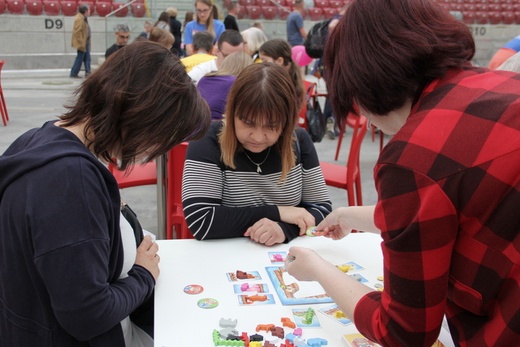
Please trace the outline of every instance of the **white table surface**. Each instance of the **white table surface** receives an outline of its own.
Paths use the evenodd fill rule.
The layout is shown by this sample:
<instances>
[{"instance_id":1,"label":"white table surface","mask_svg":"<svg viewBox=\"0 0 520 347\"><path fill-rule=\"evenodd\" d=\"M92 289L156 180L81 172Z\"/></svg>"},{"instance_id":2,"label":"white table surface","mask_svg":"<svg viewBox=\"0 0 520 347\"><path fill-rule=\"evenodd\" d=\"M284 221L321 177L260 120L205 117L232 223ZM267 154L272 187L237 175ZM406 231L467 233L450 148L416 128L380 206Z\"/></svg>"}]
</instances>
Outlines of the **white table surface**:
<instances>
[{"instance_id":1,"label":"white table surface","mask_svg":"<svg viewBox=\"0 0 520 347\"><path fill-rule=\"evenodd\" d=\"M155 290L155 347L214 347L212 333L214 329L220 330L219 324L220 318L237 319L237 329L239 333L246 332L250 335L256 333L257 324L272 324L282 327L281 318L288 317L294 321L291 309L313 307L321 326L317 328L303 328L303 339L322 338L328 340L328 346L340 347L343 334L358 333L354 325L343 325L320 312L318 309L332 304L298 305L282 305L265 268L274 265L269 258L269 252L287 251L292 246L302 246L311 248L327 260L337 265L353 261L366 269L359 273L366 278L370 287L379 282L376 277L382 276L382 256L380 248L381 239L379 235L367 233L355 233L339 241L335 241L322 237L299 237L290 243L268 247L254 243L246 238L204 241L190 240L158 240L161 272ZM240 306L238 302L238 295L233 290L233 284L245 283L266 283L275 300L275 305ZM239 270L249 272L256 271L260 272L261 280L243 280L236 282L229 281L226 274ZM197 302L203 298L214 298L220 303L216 308L204 309L198 307ZM202 293L194 295L184 294L184 287L190 284L199 284L205 289ZM446 346L453 346L448 333L443 329L440 339ZM271 341L278 347L282 341L265 332L260 331L266 340ZM289 328L284 328L286 334L293 331Z\"/></svg>"}]
</instances>

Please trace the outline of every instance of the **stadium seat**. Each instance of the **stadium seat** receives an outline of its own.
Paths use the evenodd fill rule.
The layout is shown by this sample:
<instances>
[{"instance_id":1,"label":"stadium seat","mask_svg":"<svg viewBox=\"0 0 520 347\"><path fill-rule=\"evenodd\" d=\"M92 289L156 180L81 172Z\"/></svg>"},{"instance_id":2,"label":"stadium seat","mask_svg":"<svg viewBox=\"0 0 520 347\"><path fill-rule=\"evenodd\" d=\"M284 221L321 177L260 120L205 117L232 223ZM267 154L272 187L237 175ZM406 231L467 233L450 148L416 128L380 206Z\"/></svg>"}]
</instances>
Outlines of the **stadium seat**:
<instances>
[{"instance_id":1,"label":"stadium seat","mask_svg":"<svg viewBox=\"0 0 520 347\"><path fill-rule=\"evenodd\" d=\"M6 4L5 0L0 0L0 14L1 14L5 13L6 9Z\"/></svg>"},{"instance_id":2,"label":"stadium seat","mask_svg":"<svg viewBox=\"0 0 520 347\"><path fill-rule=\"evenodd\" d=\"M329 19L333 18L337 13L338 15L338 9L336 8L324 8L323 11L325 18L325 19Z\"/></svg>"},{"instance_id":3,"label":"stadium seat","mask_svg":"<svg viewBox=\"0 0 520 347\"><path fill-rule=\"evenodd\" d=\"M14 14L23 14L25 7L23 0L7 0L7 9L9 13Z\"/></svg>"},{"instance_id":4,"label":"stadium seat","mask_svg":"<svg viewBox=\"0 0 520 347\"><path fill-rule=\"evenodd\" d=\"M75 16L77 12L78 5L76 1L65 0L61 0L60 3L61 10L63 15L66 16Z\"/></svg>"},{"instance_id":5,"label":"stadium seat","mask_svg":"<svg viewBox=\"0 0 520 347\"><path fill-rule=\"evenodd\" d=\"M491 11L487 13L488 17L488 20L490 24L494 24L494 25L502 23L503 19L502 18L502 13L498 11Z\"/></svg>"},{"instance_id":6,"label":"stadium seat","mask_svg":"<svg viewBox=\"0 0 520 347\"><path fill-rule=\"evenodd\" d=\"M313 21L318 21L322 20L323 16L323 9L321 8L316 7L312 8L309 8L308 11L309 18Z\"/></svg>"},{"instance_id":7,"label":"stadium seat","mask_svg":"<svg viewBox=\"0 0 520 347\"><path fill-rule=\"evenodd\" d=\"M338 8L338 9L344 6L344 4L343 0L329 0L329 2L330 6L328 7L334 8Z\"/></svg>"},{"instance_id":8,"label":"stadium seat","mask_svg":"<svg viewBox=\"0 0 520 347\"><path fill-rule=\"evenodd\" d=\"M489 22L489 17L488 12L480 11L476 11L475 14L475 20L476 24L488 24Z\"/></svg>"},{"instance_id":9,"label":"stadium seat","mask_svg":"<svg viewBox=\"0 0 520 347\"><path fill-rule=\"evenodd\" d=\"M45 13L46 14L50 16L60 15L60 4L58 0L44 0L43 3L43 9Z\"/></svg>"},{"instance_id":10,"label":"stadium seat","mask_svg":"<svg viewBox=\"0 0 520 347\"><path fill-rule=\"evenodd\" d=\"M262 13L261 7L259 6L253 5L251 6L246 6L248 17L253 20L259 19L261 17Z\"/></svg>"},{"instance_id":11,"label":"stadium seat","mask_svg":"<svg viewBox=\"0 0 520 347\"><path fill-rule=\"evenodd\" d=\"M101 2L99 1L95 3L96 11L96 12L99 16L104 17L112 11L112 4L109 2Z\"/></svg>"},{"instance_id":12,"label":"stadium seat","mask_svg":"<svg viewBox=\"0 0 520 347\"><path fill-rule=\"evenodd\" d=\"M513 11L501 11L502 19L503 24L514 24L515 22L515 16Z\"/></svg>"},{"instance_id":13,"label":"stadium seat","mask_svg":"<svg viewBox=\"0 0 520 347\"><path fill-rule=\"evenodd\" d=\"M449 10L454 11L463 11L463 5L459 3L451 3L449 6Z\"/></svg>"},{"instance_id":14,"label":"stadium seat","mask_svg":"<svg viewBox=\"0 0 520 347\"><path fill-rule=\"evenodd\" d=\"M319 8L328 8L329 6L329 0L314 0L314 7Z\"/></svg>"},{"instance_id":15,"label":"stadium seat","mask_svg":"<svg viewBox=\"0 0 520 347\"><path fill-rule=\"evenodd\" d=\"M272 20L276 18L278 14L278 8L275 6L262 6L262 13L263 17L267 20Z\"/></svg>"},{"instance_id":16,"label":"stadium seat","mask_svg":"<svg viewBox=\"0 0 520 347\"><path fill-rule=\"evenodd\" d=\"M241 6L240 5L239 10L237 14L237 18L239 19L243 19L247 17L247 10L245 6Z\"/></svg>"},{"instance_id":17,"label":"stadium seat","mask_svg":"<svg viewBox=\"0 0 520 347\"><path fill-rule=\"evenodd\" d=\"M285 20L291 12L291 10L287 7L282 7L284 8L279 8L278 11L279 19L281 20Z\"/></svg>"},{"instance_id":18,"label":"stadium seat","mask_svg":"<svg viewBox=\"0 0 520 347\"><path fill-rule=\"evenodd\" d=\"M463 6L464 11L476 11L476 4L472 3L471 4L467 3L464 3Z\"/></svg>"},{"instance_id":19,"label":"stadium seat","mask_svg":"<svg viewBox=\"0 0 520 347\"><path fill-rule=\"evenodd\" d=\"M272 0L275 2L279 5L283 7L287 6L287 4L285 0Z\"/></svg>"},{"instance_id":20,"label":"stadium seat","mask_svg":"<svg viewBox=\"0 0 520 347\"><path fill-rule=\"evenodd\" d=\"M84 4L88 6L90 11L90 16L94 15L95 11L95 3L92 1L84 1L80 0L79 2L78 0L78 7ZM71 0L69 1L73 1L75 0Z\"/></svg>"},{"instance_id":21,"label":"stadium seat","mask_svg":"<svg viewBox=\"0 0 520 347\"><path fill-rule=\"evenodd\" d=\"M31 15L35 15L37 16L42 14L43 12L43 5L41 1L42 0L30 0L26 2L26 8L27 12Z\"/></svg>"},{"instance_id":22,"label":"stadium seat","mask_svg":"<svg viewBox=\"0 0 520 347\"><path fill-rule=\"evenodd\" d=\"M117 17L126 17L129 10L127 5L126 7L126 3L118 2L113 2L112 5L112 11L119 10L113 14Z\"/></svg>"},{"instance_id":23,"label":"stadium seat","mask_svg":"<svg viewBox=\"0 0 520 347\"><path fill-rule=\"evenodd\" d=\"M140 18L144 17L146 14L146 8L144 4L142 3L132 3L131 6L132 15L135 17Z\"/></svg>"},{"instance_id":24,"label":"stadium seat","mask_svg":"<svg viewBox=\"0 0 520 347\"><path fill-rule=\"evenodd\" d=\"M256 0L239 0L239 4L242 6L253 6L257 5Z\"/></svg>"},{"instance_id":25,"label":"stadium seat","mask_svg":"<svg viewBox=\"0 0 520 347\"><path fill-rule=\"evenodd\" d=\"M490 3L488 4L487 5L487 10L490 11L501 11L502 8L501 5L502 4ZM476 4L475 6L478 11L479 8L479 4ZM483 8L482 10L484 10Z\"/></svg>"},{"instance_id":26,"label":"stadium seat","mask_svg":"<svg viewBox=\"0 0 520 347\"><path fill-rule=\"evenodd\" d=\"M475 22L475 12L473 11L463 11L462 14L463 18L463 22L466 24L474 24Z\"/></svg>"},{"instance_id":27,"label":"stadium seat","mask_svg":"<svg viewBox=\"0 0 520 347\"><path fill-rule=\"evenodd\" d=\"M276 6L272 4L271 0L256 0L256 3L257 5L262 7L267 6Z\"/></svg>"},{"instance_id":28,"label":"stadium seat","mask_svg":"<svg viewBox=\"0 0 520 347\"><path fill-rule=\"evenodd\" d=\"M478 11L487 11L489 10L488 5L487 3L478 3L475 5L475 9Z\"/></svg>"},{"instance_id":29,"label":"stadium seat","mask_svg":"<svg viewBox=\"0 0 520 347\"><path fill-rule=\"evenodd\" d=\"M295 0L285 0L286 6L291 8L291 9L293 8L295 4Z\"/></svg>"}]
</instances>

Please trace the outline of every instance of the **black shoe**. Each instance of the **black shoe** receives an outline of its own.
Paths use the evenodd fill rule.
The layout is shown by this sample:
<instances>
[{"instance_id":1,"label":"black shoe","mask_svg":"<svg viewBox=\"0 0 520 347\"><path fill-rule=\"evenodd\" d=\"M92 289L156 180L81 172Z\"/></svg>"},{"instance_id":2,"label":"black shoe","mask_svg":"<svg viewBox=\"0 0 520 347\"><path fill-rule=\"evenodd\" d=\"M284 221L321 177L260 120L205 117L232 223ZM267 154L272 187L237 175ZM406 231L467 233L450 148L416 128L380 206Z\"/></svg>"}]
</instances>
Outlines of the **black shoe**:
<instances>
[{"instance_id":1,"label":"black shoe","mask_svg":"<svg viewBox=\"0 0 520 347\"><path fill-rule=\"evenodd\" d=\"M92 73L90 72L86 72L85 75L85 77L87 77Z\"/></svg>"},{"instance_id":2,"label":"black shoe","mask_svg":"<svg viewBox=\"0 0 520 347\"><path fill-rule=\"evenodd\" d=\"M71 78L81 79L81 77L77 75L70 75L70 79Z\"/></svg>"}]
</instances>

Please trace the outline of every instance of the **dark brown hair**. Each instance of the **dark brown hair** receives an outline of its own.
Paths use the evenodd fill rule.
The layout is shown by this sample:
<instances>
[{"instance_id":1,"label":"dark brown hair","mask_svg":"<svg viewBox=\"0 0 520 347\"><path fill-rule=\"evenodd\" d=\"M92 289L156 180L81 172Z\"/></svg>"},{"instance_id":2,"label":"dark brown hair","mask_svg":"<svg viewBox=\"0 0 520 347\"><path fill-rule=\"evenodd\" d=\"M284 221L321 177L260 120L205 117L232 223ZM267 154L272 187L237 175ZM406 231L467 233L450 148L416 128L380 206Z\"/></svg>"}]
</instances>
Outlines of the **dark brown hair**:
<instances>
[{"instance_id":1,"label":"dark brown hair","mask_svg":"<svg viewBox=\"0 0 520 347\"><path fill-rule=\"evenodd\" d=\"M60 117L65 126L85 123L86 146L98 157L111 162L116 154L121 161L119 169L124 170L135 163L136 156L150 161L167 152L174 146L182 142L197 139L204 135L210 123L210 112L206 103L200 96L195 86L187 74L184 67L176 56L160 44L144 40L132 43L122 48L108 58L99 69L86 79L75 92L76 100L74 105L67 106L68 111Z\"/></svg>"},{"instance_id":2,"label":"dark brown hair","mask_svg":"<svg viewBox=\"0 0 520 347\"><path fill-rule=\"evenodd\" d=\"M403 106L406 100L415 100L429 82L444 75L451 68L459 68L468 64L475 52L475 44L469 29L464 23L458 21L445 10L431 0L354 0L349 7L327 41L324 57L327 87L336 115L344 119L349 112L355 112L353 103L357 103L370 112L377 115L384 115Z\"/></svg>"},{"instance_id":3,"label":"dark brown hair","mask_svg":"<svg viewBox=\"0 0 520 347\"><path fill-rule=\"evenodd\" d=\"M289 66L289 73L294 84L296 89L297 99L301 107L304 100L304 89L302 77L299 66L292 60L292 52L290 44L284 39L277 38L266 41L260 48L259 52L265 55L274 59L283 58L283 66Z\"/></svg>"},{"instance_id":4,"label":"dark brown hair","mask_svg":"<svg viewBox=\"0 0 520 347\"><path fill-rule=\"evenodd\" d=\"M231 168L235 168L234 159L236 153L244 149L237 139L235 128L235 119L237 118L243 121L248 121L254 124L277 124L282 131L276 145L280 153L282 161L282 171L281 180L285 179L289 171L295 164L295 156L292 145L294 141L294 130L298 113L295 88L288 73L283 67L270 63L257 63L248 66L239 74L229 92L225 115L225 124L219 136L223 162Z\"/></svg>"}]
</instances>

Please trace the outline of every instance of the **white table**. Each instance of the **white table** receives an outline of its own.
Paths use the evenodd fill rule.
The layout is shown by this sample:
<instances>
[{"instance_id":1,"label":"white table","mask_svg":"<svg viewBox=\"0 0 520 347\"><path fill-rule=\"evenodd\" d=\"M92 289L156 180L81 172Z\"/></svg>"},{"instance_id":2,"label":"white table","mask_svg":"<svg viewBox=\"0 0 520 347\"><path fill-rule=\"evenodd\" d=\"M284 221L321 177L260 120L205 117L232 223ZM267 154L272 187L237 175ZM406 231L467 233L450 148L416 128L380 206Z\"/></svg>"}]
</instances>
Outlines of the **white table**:
<instances>
[{"instance_id":1,"label":"white table","mask_svg":"<svg viewBox=\"0 0 520 347\"><path fill-rule=\"evenodd\" d=\"M246 238L207 241L187 240L158 240L160 259L161 273L157 283L155 294L155 347L213 347L212 333L214 329L220 330L219 324L220 318L237 319L238 323L236 329L239 333L246 332L250 335L256 333L257 324L272 324L282 327L281 318L288 317L294 322L292 308L314 307L321 327L316 328L303 328L303 338L322 338L328 340L328 346L342 346L341 340L343 335L358 332L353 324L343 325L318 310L332 304L296 305L282 305L265 268L278 264L271 264L269 252L286 252L292 246L305 246L313 249L329 261L337 265L352 261L365 268L359 273L369 281L368 286L380 283L376 278L382 275L382 257L380 248L381 236L367 233L352 234L340 241L335 241L321 237L299 237L290 243L268 247L257 244ZM237 295L233 290L233 284L244 284L266 283L275 300L275 305L239 305ZM243 280L235 282L229 281L226 274L238 270L249 272L258 271L262 280ZM203 298L212 298L218 301L218 306L211 309L198 308L197 302ZM199 284L205 289L202 293L194 295L186 294L183 289L190 284ZM258 333L279 346L281 341L269 333L261 331ZM447 346L453 346L444 328L440 339ZM294 329L285 328L287 334Z\"/></svg>"}]
</instances>

